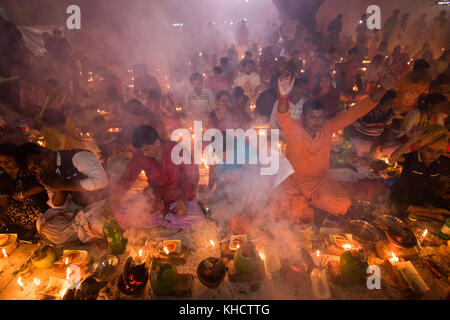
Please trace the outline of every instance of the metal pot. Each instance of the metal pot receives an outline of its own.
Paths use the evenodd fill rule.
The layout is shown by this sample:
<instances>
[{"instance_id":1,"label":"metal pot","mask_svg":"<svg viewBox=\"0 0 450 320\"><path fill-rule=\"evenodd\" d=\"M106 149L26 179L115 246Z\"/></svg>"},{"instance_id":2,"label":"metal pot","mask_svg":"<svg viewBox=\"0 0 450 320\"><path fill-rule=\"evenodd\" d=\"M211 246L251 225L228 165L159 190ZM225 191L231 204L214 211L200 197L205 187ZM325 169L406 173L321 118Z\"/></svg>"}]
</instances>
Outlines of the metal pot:
<instances>
[{"instance_id":1,"label":"metal pot","mask_svg":"<svg viewBox=\"0 0 450 320\"><path fill-rule=\"evenodd\" d=\"M371 224L365 221L361 220L352 220L347 223L346 228L347 232L351 233L356 240L362 245L373 245L381 239L379 231Z\"/></svg>"}]
</instances>

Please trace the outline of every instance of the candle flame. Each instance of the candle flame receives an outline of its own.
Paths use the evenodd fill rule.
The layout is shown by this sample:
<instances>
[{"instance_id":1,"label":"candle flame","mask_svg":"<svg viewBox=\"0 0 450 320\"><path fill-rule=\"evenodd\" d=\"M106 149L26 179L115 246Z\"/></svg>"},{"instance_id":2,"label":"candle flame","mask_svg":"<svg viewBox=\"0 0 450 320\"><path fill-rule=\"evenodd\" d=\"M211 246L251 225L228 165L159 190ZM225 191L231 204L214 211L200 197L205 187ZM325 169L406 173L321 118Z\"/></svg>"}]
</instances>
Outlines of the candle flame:
<instances>
[{"instance_id":1,"label":"candle flame","mask_svg":"<svg viewBox=\"0 0 450 320\"><path fill-rule=\"evenodd\" d=\"M215 247L215 242L212 240L210 240L210 244L214 247Z\"/></svg>"},{"instance_id":2,"label":"candle flame","mask_svg":"<svg viewBox=\"0 0 450 320\"><path fill-rule=\"evenodd\" d=\"M8 256L5 250L5 248L2 248L2 252L5 258L9 257Z\"/></svg>"},{"instance_id":3,"label":"candle flame","mask_svg":"<svg viewBox=\"0 0 450 320\"><path fill-rule=\"evenodd\" d=\"M71 272L70 267L67 267L66 272L66 279L69 280Z\"/></svg>"},{"instance_id":4,"label":"candle flame","mask_svg":"<svg viewBox=\"0 0 450 320\"><path fill-rule=\"evenodd\" d=\"M70 264L69 263L69 259L70 258L66 257L64 263L66 265Z\"/></svg>"},{"instance_id":5,"label":"candle flame","mask_svg":"<svg viewBox=\"0 0 450 320\"><path fill-rule=\"evenodd\" d=\"M356 92L358 91L358 87L355 85L354 85L352 90Z\"/></svg>"},{"instance_id":6,"label":"candle flame","mask_svg":"<svg viewBox=\"0 0 450 320\"><path fill-rule=\"evenodd\" d=\"M40 146L43 146L45 144L41 141L37 141Z\"/></svg>"},{"instance_id":7,"label":"candle flame","mask_svg":"<svg viewBox=\"0 0 450 320\"><path fill-rule=\"evenodd\" d=\"M427 235L428 231L428 229L425 229L422 236L425 237Z\"/></svg>"},{"instance_id":8,"label":"candle flame","mask_svg":"<svg viewBox=\"0 0 450 320\"><path fill-rule=\"evenodd\" d=\"M205 159L203 158L201 158L201 162L205 165L206 168L210 168L209 167Z\"/></svg>"},{"instance_id":9,"label":"candle flame","mask_svg":"<svg viewBox=\"0 0 450 320\"><path fill-rule=\"evenodd\" d=\"M60 297L63 298L64 298L64 297L66 293L68 288L64 288L64 289L60 291Z\"/></svg>"},{"instance_id":10,"label":"candle flame","mask_svg":"<svg viewBox=\"0 0 450 320\"><path fill-rule=\"evenodd\" d=\"M348 250L352 248L352 245L350 244L343 244L342 247L346 250Z\"/></svg>"},{"instance_id":11,"label":"candle flame","mask_svg":"<svg viewBox=\"0 0 450 320\"><path fill-rule=\"evenodd\" d=\"M317 257L321 256L320 255L320 251L318 249L316 252Z\"/></svg>"},{"instance_id":12,"label":"candle flame","mask_svg":"<svg viewBox=\"0 0 450 320\"><path fill-rule=\"evenodd\" d=\"M389 165L389 159L387 157L385 160L385 163Z\"/></svg>"},{"instance_id":13,"label":"candle flame","mask_svg":"<svg viewBox=\"0 0 450 320\"><path fill-rule=\"evenodd\" d=\"M169 255L170 252L169 251L167 247L165 246L163 249L166 254Z\"/></svg>"},{"instance_id":14,"label":"candle flame","mask_svg":"<svg viewBox=\"0 0 450 320\"><path fill-rule=\"evenodd\" d=\"M20 276L17 280L18 285L19 285L22 289L24 285L21 277Z\"/></svg>"},{"instance_id":15,"label":"candle flame","mask_svg":"<svg viewBox=\"0 0 450 320\"><path fill-rule=\"evenodd\" d=\"M143 255L143 251L141 248L138 253L138 254L141 258Z\"/></svg>"},{"instance_id":16,"label":"candle flame","mask_svg":"<svg viewBox=\"0 0 450 320\"><path fill-rule=\"evenodd\" d=\"M239 249L240 247L240 245L238 243L236 246L236 249Z\"/></svg>"},{"instance_id":17,"label":"candle flame","mask_svg":"<svg viewBox=\"0 0 450 320\"><path fill-rule=\"evenodd\" d=\"M261 260L265 261L265 255L261 252L260 251L259 255L261 259Z\"/></svg>"},{"instance_id":18,"label":"candle flame","mask_svg":"<svg viewBox=\"0 0 450 320\"><path fill-rule=\"evenodd\" d=\"M392 261L397 262L399 262L399 258L396 256L394 252L392 252Z\"/></svg>"},{"instance_id":19,"label":"candle flame","mask_svg":"<svg viewBox=\"0 0 450 320\"><path fill-rule=\"evenodd\" d=\"M40 280L39 279L35 277L33 280L33 282L36 287L40 285Z\"/></svg>"}]
</instances>

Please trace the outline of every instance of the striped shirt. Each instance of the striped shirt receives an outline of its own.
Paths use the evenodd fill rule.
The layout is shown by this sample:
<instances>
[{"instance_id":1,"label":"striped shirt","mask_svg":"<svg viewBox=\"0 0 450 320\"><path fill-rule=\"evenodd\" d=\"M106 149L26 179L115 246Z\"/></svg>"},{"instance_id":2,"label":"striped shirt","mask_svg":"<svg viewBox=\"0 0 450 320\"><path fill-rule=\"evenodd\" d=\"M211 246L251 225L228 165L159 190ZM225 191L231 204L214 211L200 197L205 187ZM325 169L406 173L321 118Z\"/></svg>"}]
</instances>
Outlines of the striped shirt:
<instances>
[{"instance_id":1,"label":"striped shirt","mask_svg":"<svg viewBox=\"0 0 450 320\"><path fill-rule=\"evenodd\" d=\"M201 91L200 95L197 95L195 91L191 89L186 93L185 98L185 103L183 108L184 114L189 115L198 114L210 112L215 109L214 99L212 91L210 89L203 87Z\"/></svg>"},{"instance_id":2,"label":"striped shirt","mask_svg":"<svg viewBox=\"0 0 450 320\"><path fill-rule=\"evenodd\" d=\"M392 109L391 109L386 112L371 111L366 115L362 118L354 122L353 125L357 131L367 136L378 137L382 135L386 126L388 126L392 124L394 113Z\"/></svg>"}]
</instances>

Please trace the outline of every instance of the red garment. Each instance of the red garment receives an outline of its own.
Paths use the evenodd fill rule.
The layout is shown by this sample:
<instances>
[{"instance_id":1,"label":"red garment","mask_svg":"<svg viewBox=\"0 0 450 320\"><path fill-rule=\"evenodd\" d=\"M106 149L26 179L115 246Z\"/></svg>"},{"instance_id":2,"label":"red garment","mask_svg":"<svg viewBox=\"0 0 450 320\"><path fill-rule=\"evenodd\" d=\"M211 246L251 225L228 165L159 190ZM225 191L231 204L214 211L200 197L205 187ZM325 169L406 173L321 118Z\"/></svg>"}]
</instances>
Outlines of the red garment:
<instances>
[{"instance_id":1,"label":"red garment","mask_svg":"<svg viewBox=\"0 0 450 320\"><path fill-rule=\"evenodd\" d=\"M147 177L149 186L153 189L156 197L163 201L167 205L172 202L179 200L183 198L190 201L196 197L199 178L198 166L194 164L182 164L178 165L174 164L171 158L172 150L177 143L170 141L162 142L163 154L161 164L158 164L154 158L144 156L140 150L134 153L133 157L128 164L120 180L120 184L125 190L129 189L143 169Z\"/></svg>"}]
</instances>

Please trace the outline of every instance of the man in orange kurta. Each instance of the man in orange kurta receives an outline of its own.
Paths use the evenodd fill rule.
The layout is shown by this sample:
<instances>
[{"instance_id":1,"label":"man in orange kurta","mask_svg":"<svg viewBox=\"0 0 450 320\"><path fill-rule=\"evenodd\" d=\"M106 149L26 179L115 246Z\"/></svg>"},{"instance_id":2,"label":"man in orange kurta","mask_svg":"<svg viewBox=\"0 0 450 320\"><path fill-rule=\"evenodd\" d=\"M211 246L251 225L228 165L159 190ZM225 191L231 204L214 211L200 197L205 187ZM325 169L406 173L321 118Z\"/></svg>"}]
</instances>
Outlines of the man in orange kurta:
<instances>
[{"instance_id":1,"label":"man in orange kurta","mask_svg":"<svg viewBox=\"0 0 450 320\"><path fill-rule=\"evenodd\" d=\"M349 125L372 110L387 90L386 87L391 87L394 80L390 75L385 82L385 87L379 88L368 97L361 100L351 109L341 112L334 118L326 120L326 112L320 101L313 99L307 100L303 106L302 118L299 122L292 119L289 112L288 96L293 83L285 78L279 81L279 96L280 101L277 115L279 124L287 143L286 150L286 155L295 172L284 185L276 202L281 205L280 211L286 211L295 223L300 219L309 219L313 217L313 211L311 206L322 210L336 216L345 215L351 204L350 196L338 183L331 179L329 172L329 168L332 134Z\"/></svg>"}]
</instances>

